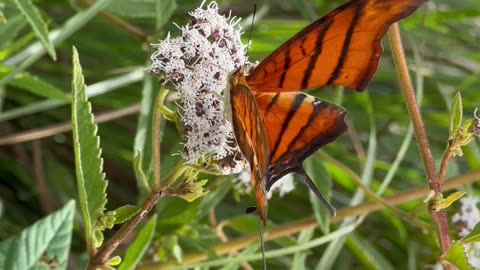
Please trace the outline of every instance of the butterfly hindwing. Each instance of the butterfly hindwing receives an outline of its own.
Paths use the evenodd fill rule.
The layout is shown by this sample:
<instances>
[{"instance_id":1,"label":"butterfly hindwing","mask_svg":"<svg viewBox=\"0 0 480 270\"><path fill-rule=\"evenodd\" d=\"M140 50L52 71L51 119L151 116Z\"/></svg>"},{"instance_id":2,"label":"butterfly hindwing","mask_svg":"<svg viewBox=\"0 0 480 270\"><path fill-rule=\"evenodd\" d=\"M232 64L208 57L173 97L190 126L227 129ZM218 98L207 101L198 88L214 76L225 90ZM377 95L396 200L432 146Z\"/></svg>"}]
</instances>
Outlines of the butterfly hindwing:
<instances>
[{"instance_id":1,"label":"butterfly hindwing","mask_svg":"<svg viewBox=\"0 0 480 270\"><path fill-rule=\"evenodd\" d=\"M266 183L266 192L270 189L273 184L287 173L294 172L301 175L309 187L325 204L333 214L334 210L322 196L311 180L303 170L302 164L305 159L321 147L333 141L345 131L347 127L344 120L347 112L342 108L334 104L313 97L304 93L298 92L274 93L254 92L256 101L267 135L268 145L270 152L269 168L268 173L269 177Z\"/></svg>"},{"instance_id":2,"label":"butterfly hindwing","mask_svg":"<svg viewBox=\"0 0 480 270\"><path fill-rule=\"evenodd\" d=\"M352 0L334 10L316 21L294 36L259 64L248 77L247 82L253 90L264 92L282 92L297 91L327 85L342 85L360 91L364 90L377 68L382 53L381 40L386 33L389 26L397 21L410 15L427 0Z\"/></svg>"}]
</instances>

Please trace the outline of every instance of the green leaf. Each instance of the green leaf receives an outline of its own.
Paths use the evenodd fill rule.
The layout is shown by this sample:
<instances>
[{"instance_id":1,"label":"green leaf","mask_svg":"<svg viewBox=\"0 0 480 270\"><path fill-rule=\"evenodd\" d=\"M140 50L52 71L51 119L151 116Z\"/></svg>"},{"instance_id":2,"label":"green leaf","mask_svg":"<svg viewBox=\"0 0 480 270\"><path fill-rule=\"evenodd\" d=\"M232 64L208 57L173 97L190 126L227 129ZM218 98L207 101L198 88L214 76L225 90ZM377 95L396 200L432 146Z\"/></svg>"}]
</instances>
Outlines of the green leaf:
<instances>
[{"instance_id":1,"label":"green leaf","mask_svg":"<svg viewBox=\"0 0 480 270\"><path fill-rule=\"evenodd\" d=\"M151 76L144 76L143 83L142 98L140 106L140 110L137 122L137 132L135 136L133 153L141 153L141 161L137 160L138 154L134 159L136 176L137 176L137 186L140 192L140 197L144 197L146 194L146 187L150 187L148 179L152 179L152 158L153 160L152 151L152 119L153 109L157 92L153 89L153 82ZM146 178L147 183L141 174L139 175L140 168ZM137 164L136 162L141 162Z\"/></svg>"},{"instance_id":2,"label":"green leaf","mask_svg":"<svg viewBox=\"0 0 480 270\"><path fill-rule=\"evenodd\" d=\"M222 181L221 185L217 187L216 187L215 191L211 192L202 198L199 208L200 208L197 217L199 219L203 218L205 216L214 208L221 202L231 189L233 185L233 181L227 180L229 181Z\"/></svg>"},{"instance_id":3,"label":"green leaf","mask_svg":"<svg viewBox=\"0 0 480 270\"><path fill-rule=\"evenodd\" d=\"M56 60L56 55L53 43L49 40L48 31L46 24L42 19L40 14L36 8L30 0L13 0L19 9L23 14L26 18L29 23L37 36L53 60Z\"/></svg>"},{"instance_id":4,"label":"green leaf","mask_svg":"<svg viewBox=\"0 0 480 270\"><path fill-rule=\"evenodd\" d=\"M135 240L130 246L127 251L123 261L118 270L136 269L135 268L142 258L148 249L153 238L155 232L157 217L155 214L139 233Z\"/></svg>"},{"instance_id":5,"label":"green leaf","mask_svg":"<svg viewBox=\"0 0 480 270\"><path fill-rule=\"evenodd\" d=\"M12 85L26 90L34 94L48 98L60 100L70 102L70 98L63 92L59 89L52 85L42 80L35 76L29 74L23 73L25 74L20 74L15 77L10 83Z\"/></svg>"},{"instance_id":6,"label":"green leaf","mask_svg":"<svg viewBox=\"0 0 480 270\"><path fill-rule=\"evenodd\" d=\"M464 250L464 245L459 242L455 242L450 248L446 255L443 258L444 260L460 269L461 270L473 270L473 268L469 265L467 256Z\"/></svg>"},{"instance_id":7,"label":"green leaf","mask_svg":"<svg viewBox=\"0 0 480 270\"><path fill-rule=\"evenodd\" d=\"M0 24L6 24L7 22L7 20L4 15L2 11L0 9Z\"/></svg>"},{"instance_id":8,"label":"green leaf","mask_svg":"<svg viewBox=\"0 0 480 270\"><path fill-rule=\"evenodd\" d=\"M19 15L11 18L9 18L8 22L0 27L0 48L2 48L11 42L17 35L22 29L25 26L26 22L23 17L24 16ZM5 58L4 57L3 52L0 58L1 59Z\"/></svg>"},{"instance_id":9,"label":"green leaf","mask_svg":"<svg viewBox=\"0 0 480 270\"><path fill-rule=\"evenodd\" d=\"M314 155L307 159L304 163L304 167L306 171L309 175L321 193L328 202L331 196L332 182L332 178L325 168L321 160L318 156ZM326 207L312 191L310 191L309 195L312 206L314 213L315 218L322 232L327 233L329 232L329 225L330 215Z\"/></svg>"},{"instance_id":10,"label":"green leaf","mask_svg":"<svg viewBox=\"0 0 480 270\"><path fill-rule=\"evenodd\" d=\"M72 93L72 125L73 141L75 157L75 165L80 204L85 225L85 229L87 244L92 244L94 225L97 219L103 214L107 200L106 193L107 182L103 171L103 161L101 157L100 140L97 135L97 126L94 121L90 103L88 101L85 90L86 86L84 80L77 52L73 47L73 70Z\"/></svg>"},{"instance_id":11,"label":"green leaf","mask_svg":"<svg viewBox=\"0 0 480 270\"><path fill-rule=\"evenodd\" d=\"M450 115L450 120L449 131L450 137L453 137L455 132L460 128L462 123L463 111L462 100L460 92L457 92L452 102L451 110Z\"/></svg>"},{"instance_id":12,"label":"green leaf","mask_svg":"<svg viewBox=\"0 0 480 270\"><path fill-rule=\"evenodd\" d=\"M111 0L97 0L94 5L72 17L59 28L55 29L52 33L50 37L52 40L53 44L59 44L79 30L92 19L107 5L109 4ZM16 67L8 76L0 80L0 88L6 85L15 75L20 73L36 62L38 60L44 55L46 48L43 46L39 46L36 42L19 53L10 58L6 64ZM2 117L8 117L4 115L0 115L0 120ZM54 105L58 106L58 102ZM46 106L46 103L41 105ZM39 104L35 105L39 107ZM52 107L52 104L48 105ZM11 115L7 116L11 118Z\"/></svg>"},{"instance_id":13,"label":"green leaf","mask_svg":"<svg viewBox=\"0 0 480 270\"><path fill-rule=\"evenodd\" d=\"M133 205L125 205L115 210L115 224L122 224L124 223L137 214L141 208L139 206Z\"/></svg>"},{"instance_id":14,"label":"green leaf","mask_svg":"<svg viewBox=\"0 0 480 270\"><path fill-rule=\"evenodd\" d=\"M362 262L365 267L362 268L367 269L391 270L395 269L390 263L382 254L381 252L376 249L373 245L359 235L354 232L349 235L347 239L346 244L351 252Z\"/></svg>"},{"instance_id":15,"label":"green leaf","mask_svg":"<svg viewBox=\"0 0 480 270\"><path fill-rule=\"evenodd\" d=\"M256 243L249 246L243 250L237 255L234 257L239 258L241 258L246 256L255 254L259 250L260 244ZM233 260L218 270L235 270L240 269L240 267L246 260L245 261L239 260Z\"/></svg>"},{"instance_id":16,"label":"green leaf","mask_svg":"<svg viewBox=\"0 0 480 270\"><path fill-rule=\"evenodd\" d=\"M465 244L468 243L476 242L480 242L480 222L478 223L477 223L471 232L460 241Z\"/></svg>"},{"instance_id":17,"label":"green leaf","mask_svg":"<svg viewBox=\"0 0 480 270\"><path fill-rule=\"evenodd\" d=\"M458 191L449 195L447 198L438 200L433 203L432 206L431 206L433 210L438 212L439 211L447 208L452 204L468 193L464 191Z\"/></svg>"},{"instance_id":18,"label":"green leaf","mask_svg":"<svg viewBox=\"0 0 480 270\"><path fill-rule=\"evenodd\" d=\"M140 80L144 75L144 71L140 68L125 74L106 80L97 83L88 87L87 86L87 91L88 97L92 97L108 93L117 90L121 89L125 86L132 84ZM29 115L53 109L61 106L69 102L57 100L43 100L38 102L37 102L3 112L0 113L0 122L1 122L27 115ZM4 81L2 80L0 83L0 88ZM10 82L13 77L6 81ZM18 74L15 70L11 72Z\"/></svg>"},{"instance_id":19,"label":"green leaf","mask_svg":"<svg viewBox=\"0 0 480 270\"><path fill-rule=\"evenodd\" d=\"M300 270L307 269L306 265L306 261L307 257L310 252L309 250L303 250L305 251L300 251L295 253L293 259L293 261L290 268L292 270ZM297 244L302 244L306 243L311 240L314 234L314 229L308 229L301 232L300 233L297 239Z\"/></svg>"},{"instance_id":20,"label":"green leaf","mask_svg":"<svg viewBox=\"0 0 480 270\"><path fill-rule=\"evenodd\" d=\"M156 17L156 29L160 29L164 24L168 22L173 13L177 7L176 0L164 0L160 1L156 1L156 13L155 11Z\"/></svg>"},{"instance_id":21,"label":"green leaf","mask_svg":"<svg viewBox=\"0 0 480 270\"><path fill-rule=\"evenodd\" d=\"M149 187L148 179L142 167L143 162L141 161L143 160L142 155L139 151L133 160L134 165L134 169L136 177L138 183L142 184L141 187L142 187L141 191L145 193L149 193L151 190L150 185Z\"/></svg>"},{"instance_id":22,"label":"green leaf","mask_svg":"<svg viewBox=\"0 0 480 270\"><path fill-rule=\"evenodd\" d=\"M17 270L29 269L47 262L53 260L59 269L65 269L67 265L69 251L70 247L74 213L75 213L75 202L72 200L66 204L63 208L38 221L21 232L20 235L10 238L0 243L0 269L8 269Z\"/></svg>"}]
</instances>

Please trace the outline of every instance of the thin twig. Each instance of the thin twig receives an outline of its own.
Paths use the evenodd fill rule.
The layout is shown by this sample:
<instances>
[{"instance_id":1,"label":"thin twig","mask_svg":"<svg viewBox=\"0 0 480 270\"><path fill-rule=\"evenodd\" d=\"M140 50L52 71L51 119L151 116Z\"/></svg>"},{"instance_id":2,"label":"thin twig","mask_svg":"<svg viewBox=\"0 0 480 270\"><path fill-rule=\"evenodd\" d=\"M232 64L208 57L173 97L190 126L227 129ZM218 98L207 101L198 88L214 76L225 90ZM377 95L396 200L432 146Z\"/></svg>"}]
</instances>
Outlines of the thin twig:
<instances>
[{"instance_id":1,"label":"thin twig","mask_svg":"<svg viewBox=\"0 0 480 270\"><path fill-rule=\"evenodd\" d=\"M425 172L429 182L430 188L435 192L437 196L441 196L442 188L442 184L437 177L433 158L418 105L413 87L409 74L399 29L398 24L394 23L390 28L389 37L392 50L392 54L400 80L401 88L405 98L407 107L413 124L417 142L425 168ZM437 212L432 209L431 208L430 213L437 226L442 254L445 254L449 249L451 244L448 227L448 223L444 209Z\"/></svg>"},{"instance_id":2,"label":"thin twig","mask_svg":"<svg viewBox=\"0 0 480 270\"><path fill-rule=\"evenodd\" d=\"M146 41L148 35L140 29L117 17L108 12L102 10L99 14L105 18L120 29L133 36L141 41ZM81 1L85 6L89 7L93 5L93 3L89 0L81 0Z\"/></svg>"},{"instance_id":3,"label":"thin twig","mask_svg":"<svg viewBox=\"0 0 480 270\"><path fill-rule=\"evenodd\" d=\"M138 225L150 212L156 204L160 198L164 195L162 192L157 192L149 195L147 199L144 203L140 211L130 220L126 223L104 244L98 251L90 261L88 269L96 269L102 266L109 260L111 255L116 249Z\"/></svg>"},{"instance_id":4,"label":"thin twig","mask_svg":"<svg viewBox=\"0 0 480 270\"><path fill-rule=\"evenodd\" d=\"M361 143L361 141L357 131L355 128L354 123L350 121L346 121L348 127L347 132L350 139L355 150L357 156L361 164L360 163L361 168L365 162L366 156L365 150L364 149Z\"/></svg>"},{"instance_id":5,"label":"thin twig","mask_svg":"<svg viewBox=\"0 0 480 270\"><path fill-rule=\"evenodd\" d=\"M448 165L449 162L452 156L452 152L450 147L450 143L448 143L447 147L443 155L439 171L438 176L438 180L440 183L440 185L443 185L445 178Z\"/></svg>"},{"instance_id":6,"label":"thin twig","mask_svg":"<svg viewBox=\"0 0 480 270\"><path fill-rule=\"evenodd\" d=\"M0 145L6 145L19 143L29 141L36 140L47 137L66 132L71 131L72 127L71 122L67 122L43 128L34 129L17 133L1 138L0 139ZM106 122L127 116L135 113L139 111L139 105L132 105L132 106L109 112L100 114L97 116L95 116L95 123L101 123Z\"/></svg>"},{"instance_id":7,"label":"thin twig","mask_svg":"<svg viewBox=\"0 0 480 270\"><path fill-rule=\"evenodd\" d=\"M269 241L296 234L304 230L317 228L318 224L314 217L310 217L302 220L296 221L265 231L265 241ZM365 215L377 211L385 209L382 204L375 202L370 202L355 206L342 208L338 210L335 219L330 222L335 223L349 217ZM259 240L259 234L252 234L217 245L212 250L219 256L225 255L248 247ZM418 200L424 199L430 191L430 187L426 187L416 188L405 191L391 197L385 198L385 201L390 205L398 205ZM444 184L444 189L449 190L480 181L480 171L474 171L466 174L451 178ZM140 270L167 269L172 269L178 266L176 260L171 260L166 262L158 262L144 263L137 268ZM185 266L208 259L208 254L197 252L185 255L183 262Z\"/></svg>"},{"instance_id":8,"label":"thin twig","mask_svg":"<svg viewBox=\"0 0 480 270\"><path fill-rule=\"evenodd\" d=\"M33 153L34 173L34 177L38 194L40 205L46 214L52 213L55 209L55 197L49 190L46 183L44 167L43 160L43 154L42 145L40 140L34 140L33 143Z\"/></svg>"}]
</instances>

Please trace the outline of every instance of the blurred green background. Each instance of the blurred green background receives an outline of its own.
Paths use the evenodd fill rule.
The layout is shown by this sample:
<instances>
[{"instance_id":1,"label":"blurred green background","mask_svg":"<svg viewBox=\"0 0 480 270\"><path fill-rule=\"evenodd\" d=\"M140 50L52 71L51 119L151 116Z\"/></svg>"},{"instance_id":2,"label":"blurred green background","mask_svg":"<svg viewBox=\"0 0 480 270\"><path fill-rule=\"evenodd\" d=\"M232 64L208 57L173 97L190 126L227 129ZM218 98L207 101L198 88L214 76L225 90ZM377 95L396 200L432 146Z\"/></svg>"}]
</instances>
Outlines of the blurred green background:
<instances>
[{"instance_id":1,"label":"blurred green background","mask_svg":"<svg viewBox=\"0 0 480 270\"><path fill-rule=\"evenodd\" d=\"M37 50L42 47L33 32L12 1L0 2L0 9L8 22L0 26L0 171L0 240L8 238L77 196L70 124L71 55L73 45L78 49L95 116L114 116L99 125L104 168L108 181L108 209L114 209L126 204L138 204L142 199L132 166L138 121L138 105L149 90L158 91L160 83L146 72L152 50L151 44L165 37L170 30L172 36L178 36L180 31L172 22L182 26L189 21L188 13L202 2L191 0L113 0L107 9L75 28L72 18L93 4L88 1L40 1L33 1L51 30L64 29L56 46L57 61ZM480 5L477 0L435 0L428 3L400 24L412 78L417 88L424 89L421 109L434 157L439 164L448 139L449 109L453 98L457 91L462 93L465 119L473 118L473 110L480 105L479 89L480 85ZM409 119L393 63L387 37L383 41L384 53L378 70L364 95L332 87L308 92L347 108L350 131L323 150L345 167L339 167L316 156L306 161L307 170L320 184L333 181L332 202L338 209L348 205L358 187L345 171L346 167L371 182L370 187L375 192L391 168L406 135ZM232 179L236 177L202 175L208 182L209 195L192 203L176 198L163 198L155 210L159 217L153 245L144 261L146 265L155 261L177 258L200 251L215 259L212 248L221 242L215 226L223 221L223 230L229 239L258 234L258 222L255 217L244 214L246 208L254 204L252 194L242 194L233 188ZM315 269L321 260L328 260L333 269L422 269L437 262L439 251L434 229L423 231L413 222L408 222L387 210L369 214L340 247L337 256L326 259L326 244L308 250L268 259L269 269ZM344 1L307 0L257 1L258 11L252 34L252 44L249 54L250 61L261 60L304 26L339 5ZM272 229L277 224L286 228L299 226L296 221L314 217L315 210L306 187L297 180L297 189L282 197L276 195L270 200L269 217ZM428 185L414 139L384 195L392 195ZM168 174L180 159L181 139L172 122L164 125L162 144L162 174ZM477 139L464 149L464 157L452 159L446 178L480 170L480 150ZM77 211L75 228L69 268L74 269L84 264L86 256L80 215ZM265 249L272 250L298 243L308 243L324 234L326 227L322 230L308 231L268 242ZM222 13L228 13L245 18L253 12L254 0L218 1ZM425 205L418 199L400 207L416 214L416 220L432 224ZM251 19L241 21L246 33L243 37L246 43ZM478 195L475 185L464 188L472 195ZM447 213L451 216L459 209L455 204ZM256 260L250 265L258 270L262 265ZM335 223L329 230L334 231L341 224ZM452 234L455 238L457 228L453 223Z\"/></svg>"}]
</instances>

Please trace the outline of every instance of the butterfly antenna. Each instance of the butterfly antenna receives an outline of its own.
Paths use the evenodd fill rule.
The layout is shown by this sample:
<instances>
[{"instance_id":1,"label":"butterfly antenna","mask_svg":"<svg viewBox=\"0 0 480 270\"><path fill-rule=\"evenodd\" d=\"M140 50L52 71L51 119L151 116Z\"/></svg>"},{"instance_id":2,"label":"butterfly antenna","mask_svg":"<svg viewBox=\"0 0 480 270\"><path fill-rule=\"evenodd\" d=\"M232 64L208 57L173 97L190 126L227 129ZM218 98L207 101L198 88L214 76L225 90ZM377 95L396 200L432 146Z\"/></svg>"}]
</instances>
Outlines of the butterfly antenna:
<instances>
[{"instance_id":1,"label":"butterfly antenna","mask_svg":"<svg viewBox=\"0 0 480 270\"><path fill-rule=\"evenodd\" d=\"M265 250L265 246L264 242L263 233L264 223L260 217L259 219L259 230L260 238L261 248L262 258L263 266L263 270L266 270L267 268L266 263Z\"/></svg>"},{"instance_id":2,"label":"butterfly antenna","mask_svg":"<svg viewBox=\"0 0 480 270\"><path fill-rule=\"evenodd\" d=\"M255 2L254 4L252 16L252 22L251 22L249 34L247 46L246 54L247 56L249 51L251 40L253 29L253 27L256 15L257 8L257 4Z\"/></svg>"},{"instance_id":3,"label":"butterfly antenna","mask_svg":"<svg viewBox=\"0 0 480 270\"><path fill-rule=\"evenodd\" d=\"M336 210L320 192L315 185L308 175L307 175L303 169L300 169L296 172L301 175L304 180L305 183L313 193L317 196L327 209L328 210L331 217L333 219L336 215Z\"/></svg>"}]
</instances>

